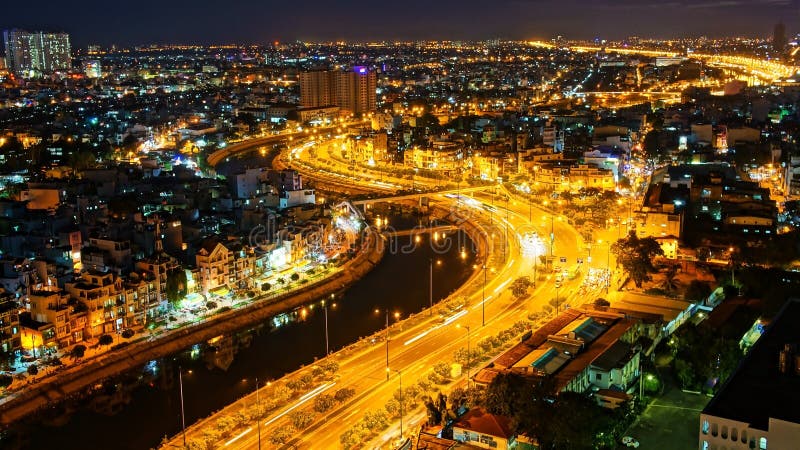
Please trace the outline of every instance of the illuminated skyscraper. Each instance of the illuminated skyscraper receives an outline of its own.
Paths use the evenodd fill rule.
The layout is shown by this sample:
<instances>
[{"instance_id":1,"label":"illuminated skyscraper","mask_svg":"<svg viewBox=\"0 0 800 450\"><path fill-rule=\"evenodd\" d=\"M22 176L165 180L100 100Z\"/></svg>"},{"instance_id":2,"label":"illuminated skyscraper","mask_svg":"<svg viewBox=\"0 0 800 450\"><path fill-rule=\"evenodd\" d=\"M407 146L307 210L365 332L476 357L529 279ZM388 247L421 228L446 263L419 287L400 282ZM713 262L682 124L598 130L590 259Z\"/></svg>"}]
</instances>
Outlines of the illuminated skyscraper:
<instances>
[{"instance_id":1,"label":"illuminated skyscraper","mask_svg":"<svg viewBox=\"0 0 800 450\"><path fill-rule=\"evenodd\" d=\"M351 72L336 72L335 95L336 105L352 113L357 114L371 112L376 110L376 74L365 66L355 66Z\"/></svg>"},{"instance_id":2,"label":"illuminated skyscraper","mask_svg":"<svg viewBox=\"0 0 800 450\"><path fill-rule=\"evenodd\" d=\"M4 31L4 40L6 52L6 65L8 69L16 73L47 73L62 70L67 70L71 68L71 48L68 34L64 33L36 32L30 32L15 29Z\"/></svg>"},{"instance_id":3,"label":"illuminated skyscraper","mask_svg":"<svg viewBox=\"0 0 800 450\"><path fill-rule=\"evenodd\" d=\"M376 110L376 74L365 66L356 66L350 71L315 71L300 73L301 107L315 107L333 105L354 114L370 112Z\"/></svg>"},{"instance_id":4,"label":"illuminated skyscraper","mask_svg":"<svg viewBox=\"0 0 800 450\"><path fill-rule=\"evenodd\" d=\"M301 98L300 105L303 107L315 107L333 105L334 103L332 96L332 88L333 72L321 70L305 72L300 73L300 88Z\"/></svg>"}]
</instances>

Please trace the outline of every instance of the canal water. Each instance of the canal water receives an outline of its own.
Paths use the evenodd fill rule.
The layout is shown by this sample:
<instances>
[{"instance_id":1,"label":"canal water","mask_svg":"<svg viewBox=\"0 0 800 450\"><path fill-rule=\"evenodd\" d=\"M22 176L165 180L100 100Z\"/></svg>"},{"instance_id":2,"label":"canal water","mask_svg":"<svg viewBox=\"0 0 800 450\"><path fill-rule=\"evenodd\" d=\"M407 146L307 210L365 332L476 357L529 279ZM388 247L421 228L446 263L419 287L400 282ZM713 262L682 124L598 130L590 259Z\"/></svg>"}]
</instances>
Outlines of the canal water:
<instances>
[{"instance_id":1,"label":"canal water","mask_svg":"<svg viewBox=\"0 0 800 450\"><path fill-rule=\"evenodd\" d=\"M275 379L325 355L324 314L319 307L302 314L300 309L275 317L260 325L208 343L204 342L115 378L79 399L68 402L29 421L6 431L0 443L0 448L79 450L100 449L137 450L155 448L166 435L175 435L181 428L178 368L182 367L186 420L187 426L221 408L254 389L255 377L263 381ZM339 349L382 328L386 319L373 313L376 308L388 308L399 311L405 316L423 309L429 304L428 287L430 259L442 261L434 267L434 301L444 298L469 278L474 260L471 244L465 238L465 245L433 249L426 236L413 251L399 251L411 247L409 237L400 237L378 266L347 290L336 295L336 308L328 311L330 350ZM394 216L389 219L394 228L408 228L416 224L414 216Z\"/></svg>"}]
</instances>

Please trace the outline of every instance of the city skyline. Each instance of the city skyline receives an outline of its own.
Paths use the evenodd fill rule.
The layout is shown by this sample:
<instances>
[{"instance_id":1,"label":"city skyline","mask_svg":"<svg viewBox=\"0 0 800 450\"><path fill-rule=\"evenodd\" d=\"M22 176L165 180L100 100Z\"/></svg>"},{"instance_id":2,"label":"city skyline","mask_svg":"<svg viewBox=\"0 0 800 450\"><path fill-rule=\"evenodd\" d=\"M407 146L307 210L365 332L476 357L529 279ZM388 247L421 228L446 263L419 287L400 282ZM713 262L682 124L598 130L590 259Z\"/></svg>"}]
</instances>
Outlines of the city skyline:
<instances>
[{"instance_id":1,"label":"city skyline","mask_svg":"<svg viewBox=\"0 0 800 450\"><path fill-rule=\"evenodd\" d=\"M619 39L634 35L658 38L685 36L725 37L730 36L769 37L775 23L783 22L791 36L800 17L800 4L795 0L715 1L688 2L683 0L667 2L642 1L524 0L503 0L490 5L472 0L463 2L443 1L434 4L413 0L400 8L388 8L360 2L333 5L316 0L308 1L304 10L310 13L299 14L292 10L294 5L274 2L259 3L245 0L223 9L215 9L212 2L198 3L189 11L184 6L143 1L134 9L93 2L78 10L43 2L37 16L30 16L22 5L12 4L6 7L0 28L44 29L69 32L77 49L90 44L127 46L149 44L262 44L278 41L344 41L442 39L453 40L549 38L561 35L573 39Z\"/></svg>"}]
</instances>

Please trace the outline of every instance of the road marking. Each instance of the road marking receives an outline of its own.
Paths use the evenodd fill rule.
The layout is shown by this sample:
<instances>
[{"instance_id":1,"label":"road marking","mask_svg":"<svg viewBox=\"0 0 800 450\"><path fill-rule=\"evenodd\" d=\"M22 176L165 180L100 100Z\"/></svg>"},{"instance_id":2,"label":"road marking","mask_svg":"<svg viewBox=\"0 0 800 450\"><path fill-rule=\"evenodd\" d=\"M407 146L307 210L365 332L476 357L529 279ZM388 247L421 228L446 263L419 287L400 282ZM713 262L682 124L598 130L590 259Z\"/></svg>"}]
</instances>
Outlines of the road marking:
<instances>
[{"instance_id":1,"label":"road marking","mask_svg":"<svg viewBox=\"0 0 800 450\"><path fill-rule=\"evenodd\" d=\"M360 408L358 408L343 418L345 419L349 418L354 415L357 414L360 410Z\"/></svg>"}]
</instances>

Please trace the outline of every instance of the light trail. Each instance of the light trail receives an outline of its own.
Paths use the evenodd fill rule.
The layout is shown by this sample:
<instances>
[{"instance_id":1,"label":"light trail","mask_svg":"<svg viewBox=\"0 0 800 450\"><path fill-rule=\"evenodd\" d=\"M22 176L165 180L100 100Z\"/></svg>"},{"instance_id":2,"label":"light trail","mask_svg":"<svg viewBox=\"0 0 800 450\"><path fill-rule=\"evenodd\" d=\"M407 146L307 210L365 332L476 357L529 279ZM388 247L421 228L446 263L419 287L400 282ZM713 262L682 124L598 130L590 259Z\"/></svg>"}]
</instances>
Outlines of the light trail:
<instances>
[{"instance_id":1,"label":"light trail","mask_svg":"<svg viewBox=\"0 0 800 450\"><path fill-rule=\"evenodd\" d=\"M277 420L283 417L287 414L304 404L316 396L320 394L326 390L332 387L337 383L334 382L332 383L324 384L307 393L300 397L300 400L292 406L283 411L282 413L265 422L264 426L268 426Z\"/></svg>"},{"instance_id":2,"label":"light trail","mask_svg":"<svg viewBox=\"0 0 800 450\"><path fill-rule=\"evenodd\" d=\"M237 441L243 437L252 430L252 426L244 431L228 441L223 445L225 446L229 446Z\"/></svg>"}]
</instances>

